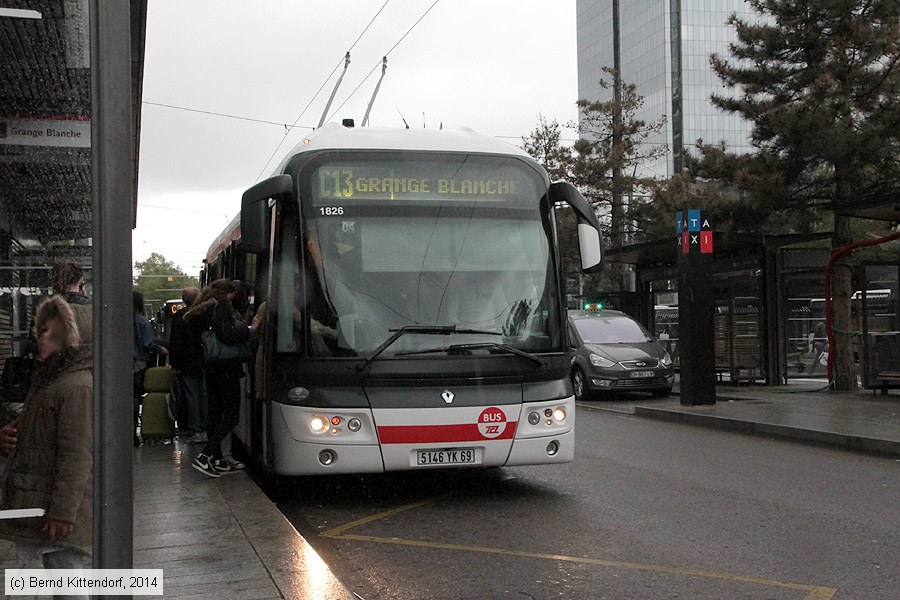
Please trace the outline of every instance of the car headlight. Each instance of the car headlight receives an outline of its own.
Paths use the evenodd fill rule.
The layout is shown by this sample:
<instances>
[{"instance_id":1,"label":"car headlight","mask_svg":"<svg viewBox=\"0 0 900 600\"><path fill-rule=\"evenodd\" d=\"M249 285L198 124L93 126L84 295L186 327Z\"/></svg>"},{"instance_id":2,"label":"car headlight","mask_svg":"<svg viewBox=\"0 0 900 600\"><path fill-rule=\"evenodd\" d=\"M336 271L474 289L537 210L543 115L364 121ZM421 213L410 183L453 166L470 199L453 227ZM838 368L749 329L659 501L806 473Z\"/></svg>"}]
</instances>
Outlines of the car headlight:
<instances>
[{"instance_id":1,"label":"car headlight","mask_svg":"<svg viewBox=\"0 0 900 600\"><path fill-rule=\"evenodd\" d=\"M659 361L660 365L666 368L671 367L673 363L672 359L669 353L667 351Z\"/></svg>"},{"instance_id":2,"label":"car headlight","mask_svg":"<svg viewBox=\"0 0 900 600\"><path fill-rule=\"evenodd\" d=\"M602 356L595 354L590 354L590 360L591 364L598 367L602 367L607 368L615 366L616 363Z\"/></svg>"}]
</instances>

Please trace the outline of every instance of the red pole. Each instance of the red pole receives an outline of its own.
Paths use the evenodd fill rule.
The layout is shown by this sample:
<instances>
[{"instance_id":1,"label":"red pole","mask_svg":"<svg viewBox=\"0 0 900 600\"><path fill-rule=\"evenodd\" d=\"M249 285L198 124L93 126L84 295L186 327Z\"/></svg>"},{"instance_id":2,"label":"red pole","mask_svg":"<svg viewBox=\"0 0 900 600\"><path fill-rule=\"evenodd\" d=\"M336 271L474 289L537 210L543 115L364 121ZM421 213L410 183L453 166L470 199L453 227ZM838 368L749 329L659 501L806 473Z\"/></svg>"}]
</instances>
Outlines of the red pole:
<instances>
[{"instance_id":1,"label":"red pole","mask_svg":"<svg viewBox=\"0 0 900 600\"><path fill-rule=\"evenodd\" d=\"M834 249L830 258L826 266L825 277L825 315L826 333L828 344L828 352L827 371L829 382L829 388L833 387L833 379L832 375L834 351L834 337L832 329L832 309L831 276L833 265L840 258L858 248L863 247L877 245L891 241L900 238L900 232L896 232L885 236L869 240L859 241Z\"/></svg>"}]
</instances>

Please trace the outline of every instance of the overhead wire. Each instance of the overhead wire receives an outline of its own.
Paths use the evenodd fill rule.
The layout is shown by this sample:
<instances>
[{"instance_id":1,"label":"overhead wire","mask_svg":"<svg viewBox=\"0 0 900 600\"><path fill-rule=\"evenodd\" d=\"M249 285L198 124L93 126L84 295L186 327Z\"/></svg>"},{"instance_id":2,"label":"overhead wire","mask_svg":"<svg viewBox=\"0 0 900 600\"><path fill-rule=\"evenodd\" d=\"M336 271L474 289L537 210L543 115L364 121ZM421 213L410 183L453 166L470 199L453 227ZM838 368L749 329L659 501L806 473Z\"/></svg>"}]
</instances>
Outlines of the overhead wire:
<instances>
[{"instance_id":1,"label":"overhead wire","mask_svg":"<svg viewBox=\"0 0 900 600\"><path fill-rule=\"evenodd\" d=\"M432 4L420 17L410 28L384 55L389 55L413 30L427 15L434 7L440 0L435 0Z\"/></svg>"},{"instance_id":2,"label":"overhead wire","mask_svg":"<svg viewBox=\"0 0 900 600\"><path fill-rule=\"evenodd\" d=\"M142 101L143 104L188 112L203 114L257 123L274 125L279 126L287 130L292 127L310 130L315 130L316 128L310 125L292 125L285 123L231 114L174 105L170 104L147 101ZM521 140L523 136L505 135L492 135L499 139ZM561 137L559 141L568 142L574 142L580 138L567 138ZM648 144L663 144L656 142L642 142ZM371 70L374 72L381 63Z\"/></svg>"},{"instance_id":3,"label":"overhead wire","mask_svg":"<svg viewBox=\"0 0 900 600\"><path fill-rule=\"evenodd\" d=\"M258 181L287 138L290 133L324 88L333 75L344 61L344 56L335 66L331 72L295 120L293 124L287 128L282 138L267 160L256 179Z\"/></svg>"},{"instance_id":4,"label":"overhead wire","mask_svg":"<svg viewBox=\"0 0 900 600\"><path fill-rule=\"evenodd\" d=\"M341 58L297 118L291 125L284 123L229 114L148 101L142 101L143 104L233 119L282 126L285 130L285 134L267 161L257 178L260 178L292 129L297 128L315 130L316 127L297 125L297 121L302 117L324 88L345 59ZM440 0L435 0L392 47L385 53L385 57L404 41L417 26L437 4ZM333 118L383 63L379 61L332 114L328 118ZM348 49L348 53L355 47L391 0L386 0ZM520 140L523 136L494 135L501 139L513 139ZM570 142L578 141L573 138L561 138L561 141Z\"/></svg>"},{"instance_id":5,"label":"overhead wire","mask_svg":"<svg viewBox=\"0 0 900 600\"><path fill-rule=\"evenodd\" d=\"M142 104L189 112L204 114L245 121L282 126L280 127L289 128L289 124L231 114L167 104L148 101L142 101ZM300 126L296 124L293 126L308 129L313 129L313 127L307 126Z\"/></svg>"},{"instance_id":6,"label":"overhead wire","mask_svg":"<svg viewBox=\"0 0 900 600\"><path fill-rule=\"evenodd\" d=\"M375 14L366 27L353 43L348 50L348 52L352 51L353 49L368 30L390 1L391 0L386 0L376 14Z\"/></svg>"},{"instance_id":7,"label":"overhead wire","mask_svg":"<svg viewBox=\"0 0 900 600\"><path fill-rule=\"evenodd\" d=\"M296 125L318 96L339 68L345 61L345 56L342 56L328 76L295 120L293 124L287 128L282 138L262 168L256 179L258 181L280 149L286 139ZM386 0L354 42L347 51L348 54L358 43L387 5L390 0Z\"/></svg>"},{"instance_id":8,"label":"overhead wire","mask_svg":"<svg viewBox=\"0 0 900 600\"><path fill-rule=\"evenodd\" d=\"M406 38L438 3L441 0L434 0L430 7L426 10L406 32L388 51L384 53L384 57L389 56L392 51L403 42ZM378 68L382 66L382 60L379 60L364 78L337 109L329 116L329 120L334 117L372 75Z\"/></svg>"}]
</instances>

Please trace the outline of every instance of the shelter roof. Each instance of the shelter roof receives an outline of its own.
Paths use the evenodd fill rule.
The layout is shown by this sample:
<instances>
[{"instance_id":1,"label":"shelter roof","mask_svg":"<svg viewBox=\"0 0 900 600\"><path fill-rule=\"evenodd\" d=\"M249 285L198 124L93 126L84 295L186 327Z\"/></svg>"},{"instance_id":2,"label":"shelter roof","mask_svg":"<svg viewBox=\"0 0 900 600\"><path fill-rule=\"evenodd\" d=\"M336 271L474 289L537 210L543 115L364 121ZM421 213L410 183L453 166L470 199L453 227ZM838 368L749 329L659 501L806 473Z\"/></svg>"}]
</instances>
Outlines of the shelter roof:
<instances>
[{"instance_id":1,"label":"shelter roof","mask_svg":"<svg viewBox=\"0 0 900 600\"><path fill-rule=\"evenodd\" d=\"M64 0L9 0L3 3L5 9L20 9L33 17L0 16L0 134L0 216L14 239L24 246L45 245L53 241L86 239L92 236L91 70L90 33L88 3ZM146 0L130 0L133 47L132 54L132 104L134 109L135 157L139 138L141 82L143 69L146 10Z\"/></svg>"}]
</instances>

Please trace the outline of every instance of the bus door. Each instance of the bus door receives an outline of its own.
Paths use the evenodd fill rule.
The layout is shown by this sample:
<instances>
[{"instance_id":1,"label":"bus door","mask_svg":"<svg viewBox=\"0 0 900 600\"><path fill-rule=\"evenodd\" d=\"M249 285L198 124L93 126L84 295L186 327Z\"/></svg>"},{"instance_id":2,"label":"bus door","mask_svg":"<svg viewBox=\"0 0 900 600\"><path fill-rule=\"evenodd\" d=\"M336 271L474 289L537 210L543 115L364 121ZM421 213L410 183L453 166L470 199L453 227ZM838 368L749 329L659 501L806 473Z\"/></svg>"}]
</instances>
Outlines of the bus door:
<instances>
[{"instance_id":1,"label":"bus door","mask_svg":"<svg viewBox=\"0 0 900 600\"><path fill-rule=\"evenodd\" d=\"M443 382L430 382L427 386L375 381L363 382L371 408L380 442L385 470L456 466L499 466L505 464L511 449L522 404L522 384L476 382L456 380Z\"/></svg>"},{"instance_id":2,"label":"bus door","mask_svg":"<svg viewBox=\"0 0 900 600\"><path fill-rule=\"evenodd\" d=\"M268 396L270 372L270 365L275 354L275 334L271 315L273 292L273 287L279 279L275 271L277 258L272 250L275 242L275 236L280 235L275 225L280 207L280 203L275 203L268 208L269 229L269 245L264 251L252 255L252 264L248 262L247 276L254 282L254 305L256 313L262 320L258 331L252 363L248 365L249 374L252 381L246 414L248 427L247 436L244 441L251 456L261 464L269 467L272 463L271 442L269 438L272 408Z\"/></svg>"}]
</instances>

